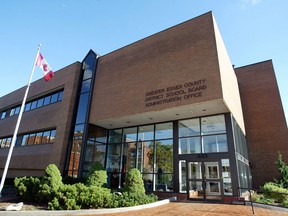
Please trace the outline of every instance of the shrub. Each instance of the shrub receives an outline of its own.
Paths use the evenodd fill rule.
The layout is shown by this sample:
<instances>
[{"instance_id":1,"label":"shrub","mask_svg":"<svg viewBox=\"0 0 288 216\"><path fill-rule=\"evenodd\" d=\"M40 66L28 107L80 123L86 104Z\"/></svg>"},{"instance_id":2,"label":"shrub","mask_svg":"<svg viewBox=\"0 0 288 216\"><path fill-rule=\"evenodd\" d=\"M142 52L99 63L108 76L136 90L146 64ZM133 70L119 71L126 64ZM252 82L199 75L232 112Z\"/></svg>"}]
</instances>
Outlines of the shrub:
<instances>
[{"instance_id":1,"label":"shrub","mask_svg":"<svg viewBox=\"0 0 288 216\"><path fill-rule=\"evenodd\" d=\"M268 198L262 194L257 194L256 192L252 194L252 201L254 202L266 204L272 204L274 203L274 199L270 198Z\"/></svg>"},{"instance_id":2,"label":"shrub","mask_svg":"<svg viewBox=\"0 0 288 216\"><path fill-rule=\"evenodd\" d=\"M82 207L79 205L77 205L76 200L79 196L79 190L76 189L80 188L85 189L85 185L81 184L83 183L79 183L77 184L69 185L65 185L63 184L58 190L51 202L48 202L48 209L55 210L74 210L79 209Z\"/></svg>"},{"instance_id":3,"label":"shrub","mask_svg":"<svg viewBox=\"0 0 288 216\"><path fill-rule=\"evenodd\" d=\"M150 203L155 202L158 200L157 196L152 194L150 195L141 194L124 192L123 193L122 195L113 194L112 197L112 199L109 207L113 208L122 207L126 207L140 205L146 204Z\"/></svg>"},{"instance_id":4,"label":"shrub","mask_svg":"<svg viewBox=\"0 0 288 216\"><path fill-rule=\"evenodd\" d=\"M39 187L38 198L38 202L48 202L53 199L53 198L59 189L62 185L62 178L61 174L59 170L55 164L49 164L45 170L45 177L44 175L43 180L41 183Z\"/></svg>"},{"instance_id":5,"label":"shrub","mask_svg":"<svg viewBox=\"0 0 288 216\"><path fill-rule=\"evenodd\" d=\"M52 210L74 210L84 208L102 208L109 207L111 201L112 195L109 189L93 186L88 187L82 183L78 183L73 185L64 185L60 187L58 192L52 201L48 203L48 208Z\"/></svg>"},{"instance_id":6,"label":"shrub","mask_svg":"<svg viewBox=\"0 0 288 216\"><path fill-rule=\"evenodd\" d=\"M41 184L41 178L33 177L16 177L14 180L15 190L16 188L16 194L22 197L20 198L24 201L31 202L38 201L38 196L39 188Z\"/></svg>"},{"instance_id":7,"label":"shrub","mask_svg":"<svg viewBox=\"0 0 288 216\"><path fill-rule=\"evenodd\" d=\"M264 191L264 195L268 198L272 198L273 199L277 202L281 203L288 199L288 189L283 188L276 183L272 182L267 182L269 183L265 183L263 187L262 187Z\"/></svg>"},{"instance_id":8,"label":"shrub","mask_svg":"<svg viewBox=\"0 0 288 216\"><path fill-rule=\"evenodd\" d=\"M53 192L57 192L60 187L63 183L62 182L62 177L60 171L55 164L49 164L45 170L45 173L44 180L49 186L51 191Z\"/></svg>"},{"instance_id":9,"label":"shrub","mask_svg":"<svg viewBox=\"0 0 288 216\"><path fill-rule=\"evenodd\" d=\"M87 179L87 185L92 186L103 187L107 187L107 172L104 170L97 170L99 171L94 171Z\"/></svg>"},{"instance_id":10,"label":"shrub","mask_svg":"<svg viewBox=\"0 0 288 216\"><path fill-rule=\"evenodd\" d=\"M67 176L62 177L62 180L63 184L68 184L72 185L70 184L82 183L86 183L87 179L85 177L81 177L77 178L70 176L67 175Z\"/></svg>"},{"instance_id":11,"label":"shrub","mask_svg":"<svg viewBox=\"0 0 288 216\"><path fill-rule=\"evenodd\" d=\"M86 183L87 185L92 186L103 187L107 187L107 173L105 169L99 161L96 161L91 168L89 172L88 177Z\"/></svg>"},{"instance_id":12,"label":"shrub","mask_svg":"<svg viewBox=\"0 0 288 216\"><path fill-rule=\"evenodd\" d=\"M282 206L287 207L288 207L288 199L284 200L281 204Z\"/></svg>"},{"instance_id":13,"label":"shrub","mask_svg":"<svg viewBox=\"0 0 288 216\"><path fill-rule=\"evenodd\" d=\"M105 208L109 207L111 202L112 196L110 189L94 186L90 186L88 190L88 193L89 195L84 203L86 204L88 208Z\"/></svg>"},{"instance_id":14,"label":"shrub","mask_svg":"<svg viewBox=\"0 0 288 216\"><path fill-rule=\"evenodd\" d=\"M143 181L142 176L139 170L135 168L134 168L130 170L129 170L127 174L126 173L125 186L125 191L127 191L129 193L144 194L145 194L145 190Z\"/></svg>"}]
</instances>

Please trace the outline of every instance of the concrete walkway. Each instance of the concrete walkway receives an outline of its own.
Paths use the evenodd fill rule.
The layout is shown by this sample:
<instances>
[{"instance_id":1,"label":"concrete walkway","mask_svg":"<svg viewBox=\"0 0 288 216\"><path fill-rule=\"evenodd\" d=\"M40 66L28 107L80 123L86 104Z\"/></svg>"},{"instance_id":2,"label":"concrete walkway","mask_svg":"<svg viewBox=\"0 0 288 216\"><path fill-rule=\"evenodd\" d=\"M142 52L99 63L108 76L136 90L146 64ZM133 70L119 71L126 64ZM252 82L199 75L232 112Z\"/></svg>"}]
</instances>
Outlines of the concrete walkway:
<instances>
[{"instance_id":1,"label":"concrete walkway","mask_svg":"<svg viewBox=\"0 0 288 216\"><path fill-rule=\"evenodd\" d=\"M180 201L170 202L170 204L168 200L163 200L151 205L152 204L141 206L116 209L94 209L88 210L66 211L49 211L45 210L41 211L29 211L11 212L1 211L0 214L2 216L12 216L16 215L23 216L67 216L71 215L92 216L92 215L99 216L128 216L132 215L143 216L190 216L219 216L223 215L236 216L248 216L253 215L252 212L251 206L237 205L221 204L201 203L197 203L189 201ZM254 207L255 215L260 216L288 216L288 212L287 209L278 208L277 210L267 209L266 208Z\"/></svg>"}]
</instances>

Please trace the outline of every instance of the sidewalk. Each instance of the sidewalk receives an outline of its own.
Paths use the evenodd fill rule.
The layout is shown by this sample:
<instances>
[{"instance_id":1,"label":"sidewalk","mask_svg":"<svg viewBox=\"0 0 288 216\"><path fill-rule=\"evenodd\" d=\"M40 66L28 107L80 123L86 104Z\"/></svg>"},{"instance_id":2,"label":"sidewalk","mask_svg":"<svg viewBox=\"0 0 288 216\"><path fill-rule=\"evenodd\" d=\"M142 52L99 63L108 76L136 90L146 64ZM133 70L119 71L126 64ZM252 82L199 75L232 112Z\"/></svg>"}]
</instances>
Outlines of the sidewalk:
<instances>
[{"instance_id":1,"label":"sidewalk","mask_svg":"<svg viewBox=\"0 0 288 216\"><path fill-rule=\"evenodd\" d=\"M67 216L71 215L92 216L129 216L133 215L142 216L190 216L219 216L223 215L234 216L248 216L253 215L251 206L238 205L220 204L202 203L198 203L187 201L165 202L160 203L154 207L133 207L117 209L95 209L87 210L65 211L49 211L45 210L39 211L28 211L10 212L2 211L0 214L2 216L13 216L17 215L22 216ZM254 207L255 215L260 216L288 216L287 208L286 212L280 211L282 209L274 210L257 207ZM142 209L140 210L134 210L136 209Z\"/></svg>"}]
</instances>

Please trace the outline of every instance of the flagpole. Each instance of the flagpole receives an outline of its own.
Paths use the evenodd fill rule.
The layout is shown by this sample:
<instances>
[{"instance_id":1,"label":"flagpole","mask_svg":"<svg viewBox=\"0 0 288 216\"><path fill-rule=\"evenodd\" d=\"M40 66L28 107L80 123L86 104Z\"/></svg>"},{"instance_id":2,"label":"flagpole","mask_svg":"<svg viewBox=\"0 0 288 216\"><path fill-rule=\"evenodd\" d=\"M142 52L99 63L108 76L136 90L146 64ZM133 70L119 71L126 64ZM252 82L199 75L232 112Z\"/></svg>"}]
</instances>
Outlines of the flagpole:
<instances>
[{"instance_id":1,"label":"flagpole","mask_svg":"<svg viewBox=\"0 0 288 216\"><path fill-rule=\"evenodd\" d=\"M2 175L0 187L0 199L2 196L2 191L8 170L8 169L13 151L16 141L17 135L19 128L21 120L28 94L35 68L37 59L40 52L41 43L38 46L37 52L34 63L32 68L31 73L29 80L24 97L22 103L18 117L16 125L13 136L9 150L9 152L6 161L5 167Z\"/></svg>"}]
</instances>

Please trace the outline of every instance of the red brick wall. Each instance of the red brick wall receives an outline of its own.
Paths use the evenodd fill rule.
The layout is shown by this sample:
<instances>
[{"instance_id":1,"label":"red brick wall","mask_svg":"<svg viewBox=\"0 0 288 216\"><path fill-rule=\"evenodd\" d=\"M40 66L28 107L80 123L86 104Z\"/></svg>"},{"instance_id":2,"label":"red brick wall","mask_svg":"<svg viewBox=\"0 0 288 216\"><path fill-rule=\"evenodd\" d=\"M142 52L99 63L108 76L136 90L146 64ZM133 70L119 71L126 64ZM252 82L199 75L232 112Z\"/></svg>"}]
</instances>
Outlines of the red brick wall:
<instances>
[{"instance_id":1,"label":"red brick wall","mask_svg":"<svg viewBox=\"0 0 288 216\"><path fill-rule=\"evenodd\" d=\"M134 43L101 57L98 62L96 81L94 89L90 118L90 121L96 124L98 120L113 118L154 111L159 111L164 109L212 100L223 99L215 38L212 14L208 13L188 21ZM150 91L167 88L188 82L197 81L202 79L206 79L207 88L201 97L194 98L187 100L176 101L171 103L164 103L160 105L147 107L145 105L145 94Z\"/></svg>"},{"instance_id":2,"label":"red brick wall","mask_svg":"<svg viewBox=\"0 0 288 216\"><path fill-rule=\"evenodd\" d=\"M46 83L43 78L36 81L31 84L30 90L28 96L28 100L44 95L57 89L64 88L64 93L62 101L56 103L23 113L22 121L20 125L19 132L21 134L47 129L56 128L56 138L54 144L46 144L15 147L12 156L8 172L7 177L37 175L42 175L44 170L48 164L55 163L62 172L64 165L72 116L74 104L81 64L77 62L62 69L56 72L54 77ZM0 98L0 109L5 109L20 104L22 101L26 88L24 87ZM18 116L16 115L0 120L0 137L8 136L12 137ZM2 173L8 153L9 148L2 148L0 151L0 174Z\"/></svg>"},{"instance_id":3,"label":"red brick wall","mask_svg":"<svg viewBox=\"0 0 288 216\"><path fill-rule=\"evenodd\" d=\"M253 187L257 188L266 182L278 177L278 171L275 162L277 158L278 150L282 153L288 163L288 146L287 127L281 100L275 75L273 67L272 61L266 61L260 63L238 68L235 71L238 79L245 124L250 160L252 168L253 183Z\"/></svg>"}]
</instances>

